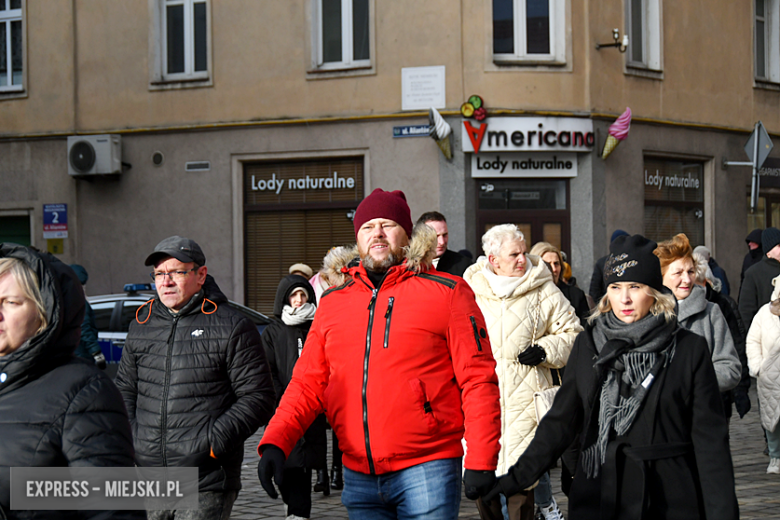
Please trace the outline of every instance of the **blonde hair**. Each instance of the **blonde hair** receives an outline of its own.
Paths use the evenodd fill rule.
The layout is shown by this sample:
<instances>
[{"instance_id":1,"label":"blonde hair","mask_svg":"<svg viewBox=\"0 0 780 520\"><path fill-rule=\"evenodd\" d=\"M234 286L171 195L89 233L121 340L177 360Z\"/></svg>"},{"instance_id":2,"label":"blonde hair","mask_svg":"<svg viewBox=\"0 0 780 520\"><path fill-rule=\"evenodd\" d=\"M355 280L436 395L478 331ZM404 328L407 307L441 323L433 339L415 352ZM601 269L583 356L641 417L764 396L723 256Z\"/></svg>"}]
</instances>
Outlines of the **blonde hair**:
<instances>
[{"instance_id":1,"label":"blonde hair","mask_svg":"<svg viewBox=\"0 0 780 520\"><path fill-rule=\"evenodd\" d=\"M558 257L562 270L564 267L564 261L561 254L560 250L551 244L547 242L537 242L531 249L529 253L536 256L542 257L548 253L555 253Z\"/></svg>"},{"instance_id":2,"label":"blonde hair","mask_svg":"<svg viewBox=\"0 0 780 520\"><path fill-rule=\"evenodd\" d=\"M681 233L669 240L659 243L656 249L654 250L654 254L659 258L662 276L665 275L669 265L675 261L681 259L689 259L695 268L696 263L693 254L693 250L686 235Z\"/></svg>"},{"instance_id":3,"label":"blonde hair","mask_svg":"<svg viewBox=\"0 0 780 520\"><path fill-rule=\"evenodd\" d=\"M35 334L39 333L47 327L48 323L46 311L40 291L38 278L34 271L26 264L18 258L5 257L0 259L0 277L7 275L12 276L20 288L24 297L34 303L37 312L40 325Z\"/></svg>"},{"instance_id":4,"label":"blonde hair","mask_svg":"<svg viewBox=\"0 0 780 520\"><path fill-rule=\"evenodd\" d=\"M662 313L667 322L671 321L675 316L676 300L674 296L670 294L665 294L645 284L637 283L645 290L646 294L654 298L654 302L649 311L654 317ZM612 311L611 304L607 293L600 300L588 318L588 323L592 323L602 315Z\"/></svg>"},{"instance_id":5,"label":"blonde hair","mask_svg":"<svg viewBox=\"0 0 780 520\"><path fill-rule=\"evenodd\" d=\"M482 244L483 250L486 256L499 256L501 248L507 240L518 240L525 241L524 235L515 224L502 224L490 228L482 237Z\"/></svg>"}]
</instances>

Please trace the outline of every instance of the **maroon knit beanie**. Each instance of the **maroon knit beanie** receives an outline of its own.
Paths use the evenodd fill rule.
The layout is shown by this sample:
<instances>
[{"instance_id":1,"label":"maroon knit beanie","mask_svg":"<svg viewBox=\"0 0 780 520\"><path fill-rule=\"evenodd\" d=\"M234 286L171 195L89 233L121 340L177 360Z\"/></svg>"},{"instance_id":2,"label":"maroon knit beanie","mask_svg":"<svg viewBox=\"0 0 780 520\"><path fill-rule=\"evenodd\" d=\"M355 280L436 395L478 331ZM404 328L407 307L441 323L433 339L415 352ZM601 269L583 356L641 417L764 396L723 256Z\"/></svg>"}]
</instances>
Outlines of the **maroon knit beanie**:
<instances>
[{"instance_id":1,"label":"maroon knit beanie","mask_svg":"<svg viewBox=\"0 0 780 520\"><path fill-rule=\"evenodd\" d=\"M381 189L377 188L359 204L354 216L354 226L356 235L361 226L372 219L381 218L392 220L401 226L406 232L408 237L411 237L413 226L410 210L403 192L399 190L388 192Z\"/></svg>"}]
</instances>

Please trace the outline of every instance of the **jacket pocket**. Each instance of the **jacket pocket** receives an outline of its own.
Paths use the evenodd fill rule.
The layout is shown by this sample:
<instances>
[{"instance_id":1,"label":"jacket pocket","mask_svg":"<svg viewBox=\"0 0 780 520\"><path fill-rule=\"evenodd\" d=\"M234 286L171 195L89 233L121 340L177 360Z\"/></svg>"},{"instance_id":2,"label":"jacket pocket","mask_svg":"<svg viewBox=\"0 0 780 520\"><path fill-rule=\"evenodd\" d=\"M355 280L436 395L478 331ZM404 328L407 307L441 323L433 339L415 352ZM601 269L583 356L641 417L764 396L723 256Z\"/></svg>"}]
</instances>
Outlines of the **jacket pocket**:
<instances>
[{"instance_id":1,"label":"jacket pocket","mask_svg":"<svg viewBox=\"0 0 780 520\"><path fill-rule=\"evenodd\" d=\"M425 390L424 383L419 379L415 378L408 381L413 393L417 413L421 415L424 423L429 433L434 433L438 430L439 424L434 414L433 408Z\"/></svg>"},{"instance_id":2,"label":"jacket pocket","mask_svg":"<svg viewBox=\"0 0 780 520\"><path fill-rule=\"evenodd\" d=\"M480 338L485 338L487 334L484 328L480 330L477 324L476 318L473 316L469 316L469 318L471 325L478 353L483 351L482 343Z\"/></svg>"},{"instance_id":3,"label":"jacket pocket","mask_svg":"<svg viewBox=\"0 0 780 520\"><path fill-rule=\"evenodd\" d=\"M388 348L389 344L390 328L394 302L394 297L389 297L387 310L385 314L385 318L386 322L383 347Z\"/></svg>"}]
</instances>

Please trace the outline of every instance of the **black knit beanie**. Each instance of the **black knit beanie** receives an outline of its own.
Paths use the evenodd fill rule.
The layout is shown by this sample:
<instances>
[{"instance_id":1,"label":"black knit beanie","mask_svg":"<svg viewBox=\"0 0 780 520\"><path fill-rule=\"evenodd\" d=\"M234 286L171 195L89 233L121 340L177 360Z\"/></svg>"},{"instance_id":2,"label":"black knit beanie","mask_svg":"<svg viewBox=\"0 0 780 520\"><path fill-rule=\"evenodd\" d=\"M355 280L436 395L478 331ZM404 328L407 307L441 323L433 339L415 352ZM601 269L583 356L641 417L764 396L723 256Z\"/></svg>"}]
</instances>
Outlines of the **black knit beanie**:
<instances>
[{"instance_id":1,"label":"black knit beanie","mask_svg":"<svg viewBox=\"0 0 780 520\"><path fill-rule=\"evenodd\" d=\"M621 236L613 241L610 246L610 254L605 262L604 277L606 285L617 282L636 282L644 284L663 292L664 288L659 259L653 252L656 248L657 244L641 235Z\"/></svg>"},{"instance_id":2,"label":"black knit beanie","mask_svg":"<svg viewBox=\"0 0 780 520\"><path fill-rule=\"evenodd\" d=\"M768 227L761 232L761 237L762 249L764 253L768 253L772 249L780 243L780 230L774 227Z\"/></svg>"}]
</instances>

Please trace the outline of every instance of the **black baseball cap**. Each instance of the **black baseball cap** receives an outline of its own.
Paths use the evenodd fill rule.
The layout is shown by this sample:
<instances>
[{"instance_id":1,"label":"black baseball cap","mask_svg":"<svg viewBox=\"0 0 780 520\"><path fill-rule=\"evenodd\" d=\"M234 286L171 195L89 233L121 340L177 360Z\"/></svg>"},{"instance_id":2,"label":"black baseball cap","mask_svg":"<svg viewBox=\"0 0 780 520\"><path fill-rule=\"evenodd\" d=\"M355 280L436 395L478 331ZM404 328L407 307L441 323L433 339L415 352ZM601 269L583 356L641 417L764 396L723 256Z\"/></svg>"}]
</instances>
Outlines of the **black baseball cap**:
<instances>
[{"instance_id":1,"label":"black baseball cap","mask_svg":"<svg viewBox=\"0 0 780 520\"><path fill-rule=\"evenodd\" d=\"M149 266L154 265L163 257L172 257L184 263L194 262L199 266L205 265L205 257L199 245L193 240L175 235L167 238L158 243L155 247L153 252L146 258L145 265Z\"/></svg>"}]
</instances>

